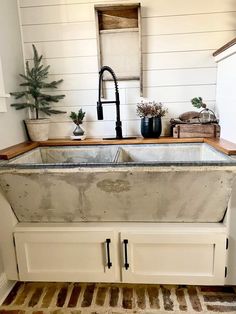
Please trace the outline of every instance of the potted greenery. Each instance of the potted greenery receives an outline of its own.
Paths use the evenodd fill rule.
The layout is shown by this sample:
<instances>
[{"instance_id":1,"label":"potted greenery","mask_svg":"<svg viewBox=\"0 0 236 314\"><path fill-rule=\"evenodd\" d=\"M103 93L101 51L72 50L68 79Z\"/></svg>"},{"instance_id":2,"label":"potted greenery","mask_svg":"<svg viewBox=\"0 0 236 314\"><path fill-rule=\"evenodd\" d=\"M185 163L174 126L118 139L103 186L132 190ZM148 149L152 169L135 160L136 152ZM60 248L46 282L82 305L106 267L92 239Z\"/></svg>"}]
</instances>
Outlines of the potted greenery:
<instances>
[{"instance_id":1,"label":"potted greenery","mask_svg":"<svg viewBox=\"0 0 236 314\"><path fill-rule=\"evenodd\" d=\"M75 123L76 127L73 132L74 136L72 136L72 139L85 139L85 131L81 125L82 125L83 121L84 118L86 113L84 112L83 111L81 107L78 112L79 113L73 112L71 112L70 117L74 123Z\"/></svg>"},{"instance_id":2,"label":"potted greenery","mask_svg":"<svg viewBox=\"0 0 236 314\"><path fill-rule=\"evenodd\" d=\"M27 127L28 133L32 141L44 141L48 139L49 128L49 124L50 120L44 117L40 117L40 112L49 116L52 114L66 113L65 112L57 110L51 108L51 102L56 103L65 97L65 95L52 95L45 93L44 89L56 89L57 87L63 80L49 82L45 82L48 76L50 66L43 66L42 61L43 55L39 56L36 48L33 44L33 51L34 55L33 60L33 65L31 68L28 61L26 63L26 74L20 74L21 78L25 81L19 85L26 88L26 90L15 92L9 93L17 99L22 99L22 102L19 102L11 104L17 110L28 108L31 110L31 114L34 118L25 120L26 125Z\"/></svg>"},{"instance_id":3,"label":"potted greenery","mask_svg":"<svg viewBox=\"0 0 236 314\"><path fill-rule=\"evenodd\" d=\"M161 117L166 116L164 115L168 112L167 111L166 107L165 109L162 104L154 101L146 101L142 100L141 102L137 104L137 114L141 119L141 133L144 138L156 138L160 137L162 130L162 124Z\"/></svg>"}]
</instances>

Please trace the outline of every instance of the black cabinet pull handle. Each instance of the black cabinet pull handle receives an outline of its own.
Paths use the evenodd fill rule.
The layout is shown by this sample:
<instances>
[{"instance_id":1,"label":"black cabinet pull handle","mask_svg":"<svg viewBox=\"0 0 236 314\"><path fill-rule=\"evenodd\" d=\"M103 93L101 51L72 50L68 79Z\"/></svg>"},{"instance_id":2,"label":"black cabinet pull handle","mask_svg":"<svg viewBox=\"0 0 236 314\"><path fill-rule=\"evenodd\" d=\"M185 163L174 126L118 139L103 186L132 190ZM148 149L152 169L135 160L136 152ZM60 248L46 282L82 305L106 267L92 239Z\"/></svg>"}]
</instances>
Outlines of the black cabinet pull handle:
<instances>
[{"instance_id":1,"label":"black cabinet pull handle","mask_svg":"<svg viewBox=\"0 0 236 314\"><path fill-rule=\"evenodd\" d=\"M110 269L112 267L112 263L110 257L110 247L111 239L106 239L106 243L107 255L107 267Z\"/></svg>"},{"instance_id":2,"label":"black cabinet pull handle","mask_svg":"<svg viewBox=\"0 0 236 314\"><path fill-rule=\"evenodd\" d=\"M128 241L127 239L124 239L123 244L124 242L124 249L125 257L125 261L124 266L127 271L129 267L128 259L128 255L127 251Z\"/></svg>"}]
</instances>

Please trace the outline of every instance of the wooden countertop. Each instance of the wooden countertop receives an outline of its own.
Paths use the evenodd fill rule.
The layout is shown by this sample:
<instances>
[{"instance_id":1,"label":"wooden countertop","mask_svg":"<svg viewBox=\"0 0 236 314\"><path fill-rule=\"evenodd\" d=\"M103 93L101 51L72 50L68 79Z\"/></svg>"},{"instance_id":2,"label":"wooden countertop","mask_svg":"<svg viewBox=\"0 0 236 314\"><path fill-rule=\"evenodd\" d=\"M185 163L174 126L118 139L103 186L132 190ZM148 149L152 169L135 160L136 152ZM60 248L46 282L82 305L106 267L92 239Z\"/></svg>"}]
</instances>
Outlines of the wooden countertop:
<instances>
[{"instance_id":1,"label":"wooden countertop","mask_svg":"<svg viewBox=\"0 0 236 314\"><path fill-rule=\"evenodd\" d=\"M0 150L0 159L8 160L21 154L29 151L39 146L40 145L36 142L33 142L27 141L7 148L2 150Z\"/></svg>"},{"instance_id":2,"label":"wooden countertop","mask_svg":"<svg viewBox=\"0 0 236 314\"><path fill-rule=\"evenodd\" d=\"M221 138L206 138L205 137L204 142L210 145L216 149L228 155L236 155L236 144L229 141L225 140Z\"/></svg>"},{"instance_id":3,"label":"wooden countertop","mask_svg":"<svg viewBox=\"0 0 236 314\"><path fill-rule=\"evenodd\" d=\"M115 139L109 140L90 138L86 139L82 141L57 139L55 140L49 140L45 142L40 142L40 146L71 146L98 145L119 145L124 144L122 145L129 144L152 144L173 143L184 143L199 142L203 142L203 139L199 138L190 139L188 138L184 138L162 137L156 139L154 138L149 138L145 139L141 137L137 137L139 138L129 139L125 139L125 138L121 140Z\"/></svg>"},{"instance_id":4,"label":"wooden countertop","mask_svg":"<svg viewBox=\"0 0 236 314\"><path fill-rule=\"evenodd\" d=\"M134 139L112 140L94 139L90 138L83 141L79 141L66 139L52 139L47 141L41 142L26 142L18 144L2 150L0 150L0 159L8 160L21 154L29 151L37 147L63 146L75 146L98 145L108 145L123 144L121 145L130 144L159 144L182 143L206 143L212 146L218 150L228 155L236 155L236 144L230 142L223 139L211 138L181 138L165 137L161 137L157 139L151 139L138 138Z\"/></svg>"}]
</instances>

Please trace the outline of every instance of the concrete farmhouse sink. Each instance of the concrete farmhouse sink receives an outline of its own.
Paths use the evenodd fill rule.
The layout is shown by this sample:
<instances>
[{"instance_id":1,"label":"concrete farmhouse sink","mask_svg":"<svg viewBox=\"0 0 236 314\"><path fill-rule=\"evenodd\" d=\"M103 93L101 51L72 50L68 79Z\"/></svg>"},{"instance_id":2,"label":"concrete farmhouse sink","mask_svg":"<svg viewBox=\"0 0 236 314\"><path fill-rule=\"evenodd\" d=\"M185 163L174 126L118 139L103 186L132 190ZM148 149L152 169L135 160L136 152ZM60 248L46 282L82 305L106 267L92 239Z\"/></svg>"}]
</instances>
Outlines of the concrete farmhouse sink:
<instances>
[{"instance_id":1,"label":"concrete farmhouse sink","mask_svg":"<svg viewBox=\"0 0 236 314\"><path fill-rule=\"evenodd\" d=\"M0 164L0 185L6 196L18 220L22 222L116 222L120 221L151 222L218 222L223 219L231 193L232 187L236 172L236 160L215 150L206 144L190 144L126 145L115 145L68 147L40 147L11 160Z\"/></svg>"}]
</instances>

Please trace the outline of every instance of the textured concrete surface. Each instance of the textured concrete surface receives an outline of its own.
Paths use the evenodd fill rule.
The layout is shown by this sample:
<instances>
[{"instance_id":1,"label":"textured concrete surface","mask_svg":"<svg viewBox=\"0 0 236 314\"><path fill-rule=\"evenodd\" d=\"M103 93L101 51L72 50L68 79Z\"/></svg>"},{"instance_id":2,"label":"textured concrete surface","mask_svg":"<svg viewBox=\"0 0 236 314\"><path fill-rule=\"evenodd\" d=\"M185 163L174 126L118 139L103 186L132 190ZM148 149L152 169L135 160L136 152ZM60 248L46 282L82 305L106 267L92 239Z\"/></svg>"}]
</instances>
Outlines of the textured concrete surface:
<instances>
[{"instance_id":1,"label":"textured concrete surface","mask_svg":"<svg viewBox=\"0 0 236 314\"><path fill-rule=\"evenodd\" d=\"M224 167L176 167L155 167L101 168L43 169L15 169L0 171L0 185L19 221L24 222L63 222L98 221L169 222L219 222L223 217L228 203L235 174L235 169Z\"/></svg>"},{"instance_id":2,"label":"textured concrete surface","mask_svg":"<svg viewBox=\"0 0 236 314\"><path fill-rule=\"evenodd\" d=\"M0 308L0 314L50 314L61 314L65 313L78 314L89 313L98 314L107 313L112 314L135 313L229 313L236 313L236 292L234 287L212 287L149 285L132 285L110 284L49 283L17 283Z\"/></svg>"}]
</instances>

